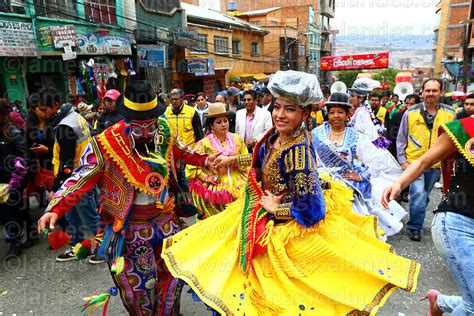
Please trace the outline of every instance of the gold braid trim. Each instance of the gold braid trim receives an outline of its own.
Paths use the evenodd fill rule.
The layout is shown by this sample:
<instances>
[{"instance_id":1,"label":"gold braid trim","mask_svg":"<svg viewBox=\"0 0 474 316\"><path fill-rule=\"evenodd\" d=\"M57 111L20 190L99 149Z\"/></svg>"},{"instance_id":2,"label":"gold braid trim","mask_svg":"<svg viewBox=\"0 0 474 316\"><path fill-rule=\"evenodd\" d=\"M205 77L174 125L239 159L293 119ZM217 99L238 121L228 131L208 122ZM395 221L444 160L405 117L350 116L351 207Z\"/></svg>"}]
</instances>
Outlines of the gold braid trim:
<instances>
[{"instance_id":1,"label":"gold braid trim","mask_svg":"<svg viewBox=\"0 0 474 316\"><path fill-rule=\"evenodd\" d=\"M243 168L251 166L252 162L253 155L251 154L240 154L242 155L237 155L237 164L239 168Z\"/></svg>"},{"instance_id":2,"label":"gold braid trim","mask_svg":"<svg viewBox=\"0 0 474 316\"><path fill-rule=\"evenodd\" d=\"M283 203L279 205L275 212L275 218L278 220L291 220L292 218L290 214L290 210L292 203Z\"/></svg>"}]
</instances>

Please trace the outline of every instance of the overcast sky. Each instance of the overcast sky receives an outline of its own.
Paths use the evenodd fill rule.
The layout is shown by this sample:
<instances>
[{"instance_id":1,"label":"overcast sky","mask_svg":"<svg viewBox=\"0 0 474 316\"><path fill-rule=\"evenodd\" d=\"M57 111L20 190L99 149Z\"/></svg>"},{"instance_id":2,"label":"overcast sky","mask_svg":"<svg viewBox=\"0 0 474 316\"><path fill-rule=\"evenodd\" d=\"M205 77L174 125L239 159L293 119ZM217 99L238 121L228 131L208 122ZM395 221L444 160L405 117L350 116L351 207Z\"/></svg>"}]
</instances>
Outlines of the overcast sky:
<instances>
[{"instance_id":1,"label":"overcast sky","mask_svg":"<svg viewBox=\"0 0 474 316\"><path fill-rule=\"evenodd\" d=\"M336 0L335 19L330 20L332 28L337 27L340 31L340 35L374 36L375 35L383 36L418 35L432 35L436 19L435 10L436 3L440 0Z\"/></svg>"}]
</instances>

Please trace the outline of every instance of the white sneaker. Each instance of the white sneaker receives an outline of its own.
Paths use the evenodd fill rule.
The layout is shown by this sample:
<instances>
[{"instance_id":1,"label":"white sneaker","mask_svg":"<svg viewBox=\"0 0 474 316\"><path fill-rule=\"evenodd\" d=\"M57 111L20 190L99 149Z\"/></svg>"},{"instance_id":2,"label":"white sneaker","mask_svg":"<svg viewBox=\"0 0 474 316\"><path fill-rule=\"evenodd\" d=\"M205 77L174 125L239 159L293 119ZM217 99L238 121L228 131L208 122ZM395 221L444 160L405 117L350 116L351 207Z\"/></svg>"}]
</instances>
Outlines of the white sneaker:
<instances>
[{"instance_id":1,"label":"white sneaker","mask_svg":"<svg viewBox=\"0 0 474 316\"><path fill-rule=\"evenodd\" d=\"M88 257L88 260L90 264L100 264L105 262L105 260L99 259L100 258L96 255L92 255Z\"/></svg>"},{"instance_id":2,"label":"white sneaker","mask_svg":"<svg viewBox=\"0 0 474 316\"><path fill-rule=\"evenodd\" d=\"M435 188L438 189L442 189L443 187L443 186L440 182L436 182L434 185Z\"/></svg>"}]
</instances>

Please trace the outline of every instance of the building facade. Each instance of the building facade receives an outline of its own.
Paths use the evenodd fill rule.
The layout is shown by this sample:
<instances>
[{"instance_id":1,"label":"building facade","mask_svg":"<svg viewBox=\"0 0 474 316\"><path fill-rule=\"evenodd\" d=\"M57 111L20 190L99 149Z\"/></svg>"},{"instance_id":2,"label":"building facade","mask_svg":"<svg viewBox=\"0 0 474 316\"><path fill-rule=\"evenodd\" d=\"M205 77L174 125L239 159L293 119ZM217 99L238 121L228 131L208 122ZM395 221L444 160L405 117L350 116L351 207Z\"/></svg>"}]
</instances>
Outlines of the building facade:
<instances>
[{"instance_id":1,"label":"building facade","mask_svg":"<svg viewBox=\"0 0 474 316\"><path fill-rule=\"evenodd\" d=\"M173 85L173 69L175 69L176 59L183 47L189 44L192 39L192 34L186 30L186 18L179 0L158 1L142 0L135 0L134 8L136 13L135 15L131 12L132 17L136 15L135 29L136 27L137 57L136 61L137 69L137 76L150 81L156 92L169 92Z\"/></svg>"},{"instance_id":2,"label":"building facade","mask_svg":"<svg viewBox=\"0 0 474 316\"><path fill-rule=\"evenodd\" d=\"M436 5L437 24L434 30L434 47L433 51L434 67L434 76L443 79L446 84L446 90L466 90L472 79L473 75L472 70L472 23L473 18L472 14L472 1L464 0L442 0Z\"/></svg>"},{"instance_id":3,"label":"building facade","mask_svg":"<svg viewBox=\"0 0 474 316\"><path fill-rule=\"evenodd\" d=\"M182 88L186 93L195 94L202 91L209 99L213 99L216 93L225 89L232 81L263 80L267 78L264 73L265 65L269 63L265 59L264 53L265 49L264 37L268 32L256 26L231 16L204 8L184 3L180 3L185 11L187 27L195 41L193 45L184 47L176 53L176 70L173 74L173 82L174 86Z\"/></svg>"},{"instance_id":4,"label":"building facade","mask_svg":"<svg viewBox=\"0 0 474 316\"><path fill-rule=\"evenodd\" d=\"M130 59L132 55L133 32L125 29L122 0L109 1L106 5L89 1L79 2L68 0L60 3L45 1L25 2L21 7L7 6L0 9L0 36L3 42L0 52L0 92L12 101L19 100L25 105L28 96L43 87L53 87L62 93L64 102L77 102L81 99L89 103L94 103L101 98L107 89L112 88L120 89L133 72L133 66Z\"/></svg>"}]
</instances>

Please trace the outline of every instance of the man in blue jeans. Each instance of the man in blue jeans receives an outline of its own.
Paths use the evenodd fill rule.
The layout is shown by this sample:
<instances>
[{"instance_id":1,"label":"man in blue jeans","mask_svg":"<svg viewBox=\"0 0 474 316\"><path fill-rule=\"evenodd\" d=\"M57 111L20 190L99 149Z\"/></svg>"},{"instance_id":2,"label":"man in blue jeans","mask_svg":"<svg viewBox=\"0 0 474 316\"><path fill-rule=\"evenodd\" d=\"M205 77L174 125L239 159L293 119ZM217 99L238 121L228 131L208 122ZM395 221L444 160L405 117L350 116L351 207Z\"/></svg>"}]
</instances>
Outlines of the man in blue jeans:
<instances>
[{"instance_id":1,"label":"man in blue jeans","mask_svg":"<svg viewBox=\"0 0 474 316\"><path fill-rule=\"evenodd\" d=\"M91 137L89 126L85 119L75 111L73 105L66 103L62 104L62 96L60 92L53 88L45 88L30 96L30 104L38 106L38 110L41 111L48 120L48 124L53 128L55 141L52 150L54 172L55 178L50 196L51 199L55 191L59 189L64 181L70 177L75 168L79 166L80 162L80 158L85 149L89 144ZM91 235L96 235L99 216L96 211L97 207L93 190L90 191L83 198L80 202L76 204L66 216L69 224L68 230L71 236L70 247L63 253L57 256L56 261L67 261L76 259L71 249L75 244L84 240L84 229L88 229Z\"/></svg>"},{"instance_id":2,"label":"man in blue jeans","mask_svg":"<svg viewBox=\"0 0 474 316\"><path fill-rule=\"evenodd\" d=\"M397 153L397 157L402 169L405 170L412 163L424 154L437 141L439 127L444 123L452 121L456 115L451 106L439 103L443 88L442 82L438 79L427 79L422 86L422 94L424 102L411 106L403 115L396 141ZM410 217L407 225L409 238L414 241L421 241L421 232L429 200L429 196L434 185L440 179L440 163L437 163L427 170L415 181L410 185L409 192L410 196L409 207Z\"/></svg>"}]
</instances>

